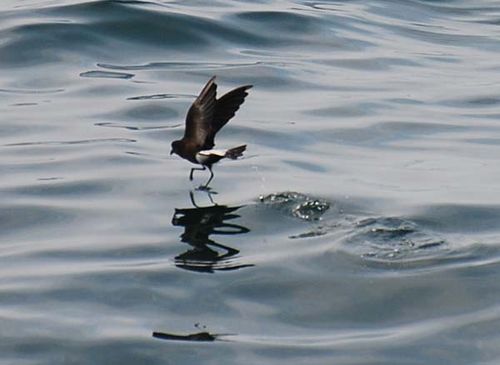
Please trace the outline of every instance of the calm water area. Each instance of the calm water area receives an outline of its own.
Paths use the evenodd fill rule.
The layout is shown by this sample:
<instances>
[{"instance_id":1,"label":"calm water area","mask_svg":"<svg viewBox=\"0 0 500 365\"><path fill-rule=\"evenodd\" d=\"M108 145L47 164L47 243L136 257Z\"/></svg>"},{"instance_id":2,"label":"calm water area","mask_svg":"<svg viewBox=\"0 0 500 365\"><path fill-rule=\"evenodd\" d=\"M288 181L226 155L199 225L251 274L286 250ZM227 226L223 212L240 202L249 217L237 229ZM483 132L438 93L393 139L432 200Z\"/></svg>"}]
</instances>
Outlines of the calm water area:
<instances>
[{"instance_id":1,"label":"calm water area","mask_svg":"<svg viewBox=\"0 0 500 365\"><path fill-rule=\"evenodd\" d=\"M374 0L364 1L266 0L252 1L150 0L1 0L0 13L0 364L153 364L462 365L500 363L500 0ZM254 85L239 112L217 136L217 148L249 145L243 159L218 163L210 192L197 189L210 174L196 171L194 181L189 181L190 163L170 153L170 142L183 136L185 113L208 79L216 74L220 94L245 83Z\"/></svg>"}]
</instances>

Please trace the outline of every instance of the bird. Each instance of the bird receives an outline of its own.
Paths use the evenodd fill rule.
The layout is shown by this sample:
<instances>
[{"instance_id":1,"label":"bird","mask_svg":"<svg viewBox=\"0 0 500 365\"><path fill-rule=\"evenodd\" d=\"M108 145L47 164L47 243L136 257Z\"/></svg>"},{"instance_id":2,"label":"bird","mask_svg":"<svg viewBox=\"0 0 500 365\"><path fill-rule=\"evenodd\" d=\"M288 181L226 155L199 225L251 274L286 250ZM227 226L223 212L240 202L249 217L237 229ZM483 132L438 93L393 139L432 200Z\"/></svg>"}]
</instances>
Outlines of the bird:
<instances>
[{"instance_id":1,"label":"bird","mask_svg":"<svg viewBox=\"0 0 500 365\"><path fill-rule=\"evenodd\" d=\"M219 98L216 98L217 86L215 80L217 76L213 76L203 88L199 95L190 107L187 113L185 123L185 130L183 139L172 141L170 155L174 153L181 157L195 164L201 165L203 167L192 168L189 177L192 182L194 170L199 170L204 171L207 167L210 172L210 177L206 184L202 187L207 188L214 176L212 166L223 158L236 159L242 156L247 146L243 145L227 149L213 149L215 145L215 136L221 129L234 115L244 101L249 89L254 85L247 85L241 86L230 91Z\"/></svg>"}]
</instances>

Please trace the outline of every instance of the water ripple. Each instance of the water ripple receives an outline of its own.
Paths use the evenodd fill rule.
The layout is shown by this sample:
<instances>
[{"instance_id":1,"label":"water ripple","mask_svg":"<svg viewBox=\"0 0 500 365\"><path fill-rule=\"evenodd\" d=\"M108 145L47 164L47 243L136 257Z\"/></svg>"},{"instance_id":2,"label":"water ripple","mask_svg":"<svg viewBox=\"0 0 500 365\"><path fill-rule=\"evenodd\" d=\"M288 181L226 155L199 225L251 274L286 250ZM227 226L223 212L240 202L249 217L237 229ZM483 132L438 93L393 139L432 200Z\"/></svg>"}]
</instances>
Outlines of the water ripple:
<instances>
[{"instance_id":1,"label":"water ripple","mask_svg":"<svg viewBox=\"0 0 500 365\"><path fill-rule=\"evenodd\" d=\"M27 364L87 363L92 364L232 363L385 364L498 364L500 246L499 79L498 66L500 6L493 1L376 0L372 1L280 0L271 1L69 0L0 1L0 145L1 149L0 254L0 363ZM171 141L182 136L185 113L205 82L214 74L218 76L220 94L245 83L255 85L233 120L217 135L218 148L248 144L248 156L238 161L222 161L216 168L211 192L199 191L188 179L190 163L168 153Z\"/></svg>"},{"instance_id":2,"label":"water ripple","mask_svg":"<svg viewBox=\"0 0 500 365\"><path fill-rule=\"evenodd\" d=\"M369 218L356 222L356 225L352 232L344 240L344 244L348 250L353 250L366 259L372 260L408 262L409 260L413 260L435 254L435 250L441 251L446 245L446 241L438 235L431 232L427 232L413 222L399 218L393 217L382 217L380 218Z\"/></svg>"},{"instance_id":3,"label":"water ripple","mask_svg":"<svg viewBox=\"0 0 500 365\"><path fill-rule=\"evenodd\" d=\"M212 63L190 62L152 62L141 65L119 65L99 63L98 66L106 69L115 70L126 70L130 71L137 70L205 70L214 70L236 68L252 67L258 65L264 64L263 62L243 63Z\"/></svg>"},{"instance_id":4,"label":"water ripple","mask_svg":"<svg viewBox=\"0 0 500 365\"><path fill-rule=\"evenodd\" d=\"M128 143L132 143L137 141L133 139L119 138L102 138L100 139L77 140L67 141L47 141L27 142L23 142L7 144L3 146L10 147L28 146L47 145L74 145L83 144L104 143L111 142Z\"/></svg>"},{"instance_id":5,"label":"water ripple","mask_svg":"<svg viewBox=\"0 0 500 365\"><path fill-rule=\"evenodd\" d=\"M88 71L80 73L80 77L97 78L126 79L130 79L134 77L136 75L133 75L135 74L115 72L103 71L96 70L98 71Z\"/></svg>"}]
</instances>

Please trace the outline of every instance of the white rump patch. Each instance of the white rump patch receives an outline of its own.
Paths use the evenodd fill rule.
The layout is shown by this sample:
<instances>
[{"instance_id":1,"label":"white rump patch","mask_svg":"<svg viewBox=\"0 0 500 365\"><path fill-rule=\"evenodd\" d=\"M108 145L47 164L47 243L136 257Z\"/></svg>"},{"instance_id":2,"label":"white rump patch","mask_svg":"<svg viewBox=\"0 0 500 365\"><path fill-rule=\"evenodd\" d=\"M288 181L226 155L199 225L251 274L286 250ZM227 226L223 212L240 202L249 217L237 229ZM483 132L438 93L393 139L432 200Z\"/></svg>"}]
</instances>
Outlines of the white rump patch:
<instances>
[{"instance_id":1,"label":"white rump patch","mask_svg":"<svg viewBox=\"0 0 500 365\"><path fill-rule=\"evenodd\" d=\"M198 152L198 154L199 154L207 156L211 155L215 155L219 156L224 157L227 151L228 150L222 150L212 149L210 150L203 150Z\"/></svg>"},{"instance_id":2,"label":"white rump patch","mask_svg":"<svg viewBox=\"0 0 500 365\"><path fill-rule=\"evenodd\" d=\"M203 150L198 152L195 157L197 161L201 164L203 164L209 160L210 156L218 156L222 158L224 157L227 151L228 150L222 150L212 149L210 150Z\"/></svg>"}]
</instances>

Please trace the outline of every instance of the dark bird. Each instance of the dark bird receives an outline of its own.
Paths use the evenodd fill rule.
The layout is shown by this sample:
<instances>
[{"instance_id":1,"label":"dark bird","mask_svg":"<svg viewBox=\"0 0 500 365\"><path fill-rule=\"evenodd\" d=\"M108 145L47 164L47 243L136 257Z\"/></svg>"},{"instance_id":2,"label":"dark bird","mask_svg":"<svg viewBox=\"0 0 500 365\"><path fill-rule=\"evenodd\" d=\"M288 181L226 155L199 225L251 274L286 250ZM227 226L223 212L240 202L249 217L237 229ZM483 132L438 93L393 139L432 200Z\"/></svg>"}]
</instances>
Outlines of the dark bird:
<instances>
[{"instance_id":1,"label":"dark bird","mask_svg":"<svg viewBox=\"0 0 500 365\"><path fill-rule=\"evenodd\" d=\"M194 170L204 170L208 168L211 175L204 187L207 187L214 175L212 170L212 166L219 161L224 158L236 159L242 155L246 148L246 145L242 145L232 148L224 150L218 149L212 149L215 145L214 139L218 131L233 117L248 94L247 90L253 85L246 85L237 88L216 99L217 84L215 82L215 75L207 83L189 109L186 118L184 138L172 142L170 155L174 153L191 162L203 166L200 168L192 168L190 174L190 180L193 180L193 174Z\"/></svg>"}]
</instances>

